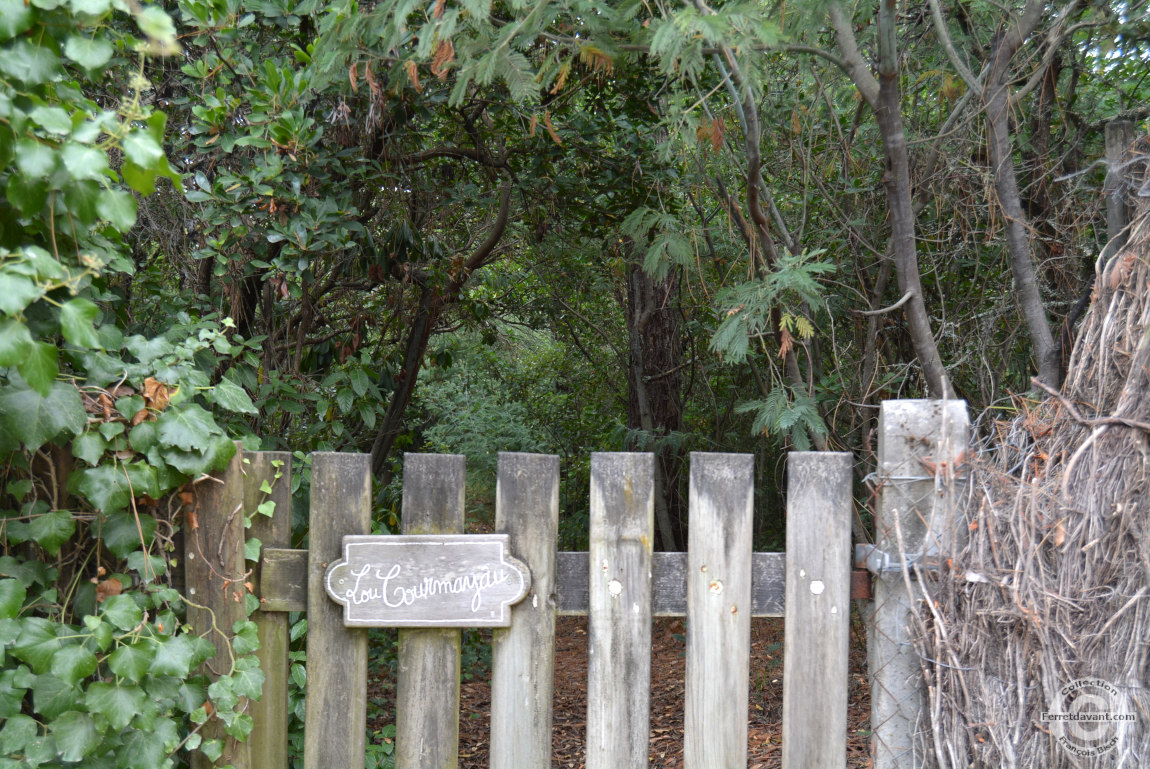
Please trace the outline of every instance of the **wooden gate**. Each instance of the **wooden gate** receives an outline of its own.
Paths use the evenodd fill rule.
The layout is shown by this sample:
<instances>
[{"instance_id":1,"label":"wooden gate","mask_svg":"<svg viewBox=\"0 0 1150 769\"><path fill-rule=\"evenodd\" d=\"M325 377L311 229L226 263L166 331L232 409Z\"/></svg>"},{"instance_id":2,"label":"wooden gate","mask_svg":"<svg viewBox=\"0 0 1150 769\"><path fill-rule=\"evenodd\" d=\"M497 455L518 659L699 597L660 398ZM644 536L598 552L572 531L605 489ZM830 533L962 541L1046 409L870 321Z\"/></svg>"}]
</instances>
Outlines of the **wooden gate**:
<instances>
[{"instance_id":1,"label":"wooden gate","mask_svg":"<svg viewBox=\"0 0 1150 769\"><path fill-rule=\"evenodd\" d=\"M508 769L542 769L550 766L556 614L587 615L589 632L586 756L587 769L647 767L652 616L686 616L685 768L746 767L751 616L785 616L783 759L785 767L845 767L850 574L851 455L831 453L791 453L788 458L787 553L752 553L753 469L750 455L691 454L688 553L653 553L653 454L592 454L590 489L590 552L557 552L559 465L554 455L500 454L497 485L496 530L509 535L512 554L530 568L530 592L512 609L510 626L493 631L490 766ZM259 520L250 534L262 540L262 558L248 566L260 605L261 666L267 676L263 698L250 706L255 726L247 744L230 744L223 760L237 767L286 768L288 611L308 612L305 768L355 769L364 766L366 725L367 630L344 625L343 608L328 597L323 583L328 566L342 557L344 536L370 533L371 481L368 455L319 453L312 456L309 550L290 550L290 483L272 478L290 473L290 454L238 454L224 477L201 503L196 527L188 533L187 558L215 561L187 587L204 597L218 628L236 602L225 586L244 581L244 572L224 551L244 539L234 531L238 510L274 500L274 517ZM397 693L396 764L399 769L455 767L458 754L460 630L453 628L400 629ZM405 459L402 517L404 534L461 534L464 520L464 457L409 455Z\"/></svg>"}]
</instances>

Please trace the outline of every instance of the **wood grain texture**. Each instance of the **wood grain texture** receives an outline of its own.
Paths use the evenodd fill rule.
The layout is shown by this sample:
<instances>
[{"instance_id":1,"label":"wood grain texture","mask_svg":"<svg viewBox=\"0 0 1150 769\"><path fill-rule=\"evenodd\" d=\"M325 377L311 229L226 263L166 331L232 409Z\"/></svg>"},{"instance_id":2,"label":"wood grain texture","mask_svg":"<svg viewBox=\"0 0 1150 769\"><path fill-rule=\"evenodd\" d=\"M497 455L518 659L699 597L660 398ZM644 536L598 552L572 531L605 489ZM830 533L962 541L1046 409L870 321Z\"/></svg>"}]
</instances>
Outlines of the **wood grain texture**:
<instances>
[{"instance_id":1,"label":"wood grain texture","mask_svg":"<svg viewBox=\"0 0 1150 769\"><path fill-rule=\"evenodd\" d=\"M224 472L195 485L196 503L194 512L185 515L184 546L185 582L188 599L187 620L194 632L209 639L216 647L216 655L202 667L210 679L230 673L232 628L236 622L246 620L244 543L245 537L243 506L243 455L238 446L236 453ZM247 769L250 765L250 747L225 735L222 724L212 718L201 731L205 739L223 739L225 747L219 765L232 764L238 769ZM203 769L214 764L202 754L196 751L191 757L193 769Z\"/></svg>"},{"instance_id":2,"label":"wood grain texture","mask_svg":"<svg viewBox=\"0 0 1150 769\"><path fill-rule=\"evenodd\" d=\"M653 454L594 453L591 459L587 749L586 769L634 769L648 766L650 683L652 564L654 496Z\"/></svg>"},{"instance_id":3,"label":"wood grain texture","mask_svg":"<svg viewBox=\"0 0 1150 769\"><path fill-rule=\"evenodd\" d=\"M653 557L653 616L687 616L687 553L654 552ZM785 553L752 553L752 617L784 617L785 593ZM581 616L588 614L589 556L587 552L559 552L557 558L556 596L557 614Z\"/></svg>"},{"instance_id":4,"label":"wood grain texture","mask_svg":"<svg viewBox=\"0 0 1150 769\"><path fill-rule=\"evenodd\" d=\"M787 536L788 561L785 634L784 638L783 765L785 769L843 769L846 765L849 646L852 490L852 455L848 453L814 452L792 452L788 455Z\"/></svg>"},{"instance_id":5,"label":"wood grain texture","mask_svg":"<svg viewBox=\"0 0 1150 769\"><path fill-rule=\"evenodd\" d=\"M458 766L460 641L460 630L439 628L435 629L404 629L399 631L396 720L396 769L453 769ZM406 454L404 462L402 516L404 534L462 534L464 520L465 460L463 456Z\"/></svg>"},{"instance_id":6,"label":"wood grain texture","mask_svg":"<svg viewBox=\"0 0 1150 769\"><path fill-rule=\"evenodd\" d=\"M327 597L323 584L327 564L340 558L344 534L369 534L371 521L371 489L370 456L365 454L315 453L312 457L312 475L309 551L306 717L304 761L305 769L362 769L365 764L367 645L367 629L344 628L341 608Z\"/></svg>"},{"instance_id":7,"label":"wood grain texture","mask_svg":"<svg viewBox=\"0 0 1150 769\"><path fill-rule=\"evenodd\" d=\"M308 595L308 550L270 547L264 546L261 555L261 571L259 585L259 594L262 611L269 612L307 611Z\"/></svg>"},{"instance_id":8,"label":"wood grain texture","mask_svg":"<svg viewBox=\"0 0 1150 769\"><path fill-rule=\"evenodd\" d=\"M499 454L496 497L496 531L510 535L512 552L527 564L532 576L532 587L526 598L512 609L512 626L494 631L492 656L490 769L548 769L551 765L552 700L555 662L555 570L559 499L559 462L557 456L510 453Z\"/></svg>"},{"instance_id":9,"label":"wood grain texture","mask_svg":"<svg viewBox=\"0 0 1150 769\"><path fill-rule=\"evenodd\" d=\"M690 454L688 570L687 574L687 623L684 760L684 769L745 769L747 761L748 704L751 606L751 563L753 507L753 456L742 454Z\"/></svg>"},{"instance_id":10,"label":"wood grain texture","mask_svg":"<svg viewBox=\"0 0 1150 769\"><path fill-rule=\"evenodd\" d=\"M252 769L284 769L287 765L288 718L289 632L286 613L266 611L262 608L253 614L251 619L257 626L260 642L257 654L266 677L261 698L251 704L253 728L248 740ZM244 509L247 516L254 516L248 535L260 540L262 547L289 547L291 536L291 454L287 452L254 452L245 454ZM262 557L259 563L248 563L257 596L262 593ZM254 513L265 500L275 504L272 517ZM272 488L270 494L260 491L265 482Z\"/></svg>"}]
</instances>

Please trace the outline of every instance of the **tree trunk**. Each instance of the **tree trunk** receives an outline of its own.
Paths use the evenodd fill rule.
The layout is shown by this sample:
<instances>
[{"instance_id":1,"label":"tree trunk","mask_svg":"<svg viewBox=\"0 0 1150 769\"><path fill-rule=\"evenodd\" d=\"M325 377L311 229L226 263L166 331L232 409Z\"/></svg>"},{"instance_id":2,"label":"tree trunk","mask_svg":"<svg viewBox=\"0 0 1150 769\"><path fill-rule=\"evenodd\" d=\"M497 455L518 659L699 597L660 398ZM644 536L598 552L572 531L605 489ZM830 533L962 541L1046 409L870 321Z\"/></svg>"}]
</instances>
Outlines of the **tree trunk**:
<instances>
[{"instance_id":1,"label":"tree trunk","mask_svg":"<svg viewBox=\"0 0 1150 769\"><path fill-rule=\"evenodd\" d=\"M910 294L904 310L915 355L919 360L928 389L933 397L950 397L952 391L931 330L918 267L915 233L915 223L909 167L908 149L902 121L899 85L896 37L896 5L894 0L882 0L879 11L879 79L875 79L867 67L858 48L851 20L836 3L828 10L847 73L863 98L874 110L883 140L887 166L884 178L892 227L891 242L900 294Z\"/></svg>"},{"instance_id":2,"label":"tree trunk","mask_svg":"<svg viewBox=\"0 0 1150 769\"><path fill-rule=\"evenodd\" d=\"M682 428L680 313L677 299L678 271L673 269L663 280L656 280L644 271L635 254L629 259L628 282L627 323L630 347L628 374L628 429L641 429L654 444L649 450L655 451L655 499L656 525L660 548L665 551L679 551L686 540L686 519L679 481L683 462L681 449L673 438Z\"/></svg>"},{"instance_id":3,"label":"tree trunk","mask_svg":"<svg viewBox=\"0 0 1150 769\"><path fill-rule=\"evenodd\" d=\"M1043 7L1041 2L1030 2L1016 26L999 36L991 52L991 63L983 93L988 131L988 148L998 201L1004 216L1006 241L1019 304L1026 322L1038 368L1039 379L1052 387L1058 387L1060 378L1059 356L1041 296L1031 249L1028 220L1022 208L1012 150L1009 125L1011 102L1009 90L1010 64L1015 54L1040 20Z\"/></svg>"},{"instance_id":4,"label":"tree trunk","mask_svg":"<svg viewBox=\"0 0 1150 769\"><path fill-rule=\"evenodd\" d=\"M937 398L946 398L953 394L930 327L930 319L926 309L917 258L914 215L907 143L902 121L895 32L896 5L894 0L882 0L879 15L879 46L880 52L878 101L876 115L883 141L887 167L884 178L891 220L892 240L899 290L904 295L911 293L905 312L913 344L931 395Z\"/></svg>"},{"instance_id":5,"label":"tree trunk","mask_svg":"<svg viewBox=\"0 0 1150 769\"><path fill-rule=\"evenodd\" d=\"M440 288L426 275L420 276L420 302L414 318L410 321L404 347L404 363L385 416L378 429L371 450L371 471L379 477L381 485L385 486L392 480L387 461L396 440L402 431L405 411L413 393L418 374L423 364L430 338L445 307L457 301L470 275L493 259L495 248L502 238L509 220L512 188L508 182L501 187L499 208L487 237L468 258L461 263L446 286Z\"/></svg>"}]
</instances>

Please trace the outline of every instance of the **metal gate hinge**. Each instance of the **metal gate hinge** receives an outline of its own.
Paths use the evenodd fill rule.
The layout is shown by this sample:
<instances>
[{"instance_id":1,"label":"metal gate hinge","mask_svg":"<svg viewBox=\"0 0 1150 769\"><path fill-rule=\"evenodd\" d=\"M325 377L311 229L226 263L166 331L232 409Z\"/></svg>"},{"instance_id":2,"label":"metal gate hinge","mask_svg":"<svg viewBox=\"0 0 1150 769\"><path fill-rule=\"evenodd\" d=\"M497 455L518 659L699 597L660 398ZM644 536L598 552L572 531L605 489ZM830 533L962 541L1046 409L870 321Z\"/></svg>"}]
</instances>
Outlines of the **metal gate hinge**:
<instances>
[{"instance_id":1,"label":"metal gate hinge","mask_svg":"<svg viewBox=\"0 0 1150 769\"><path fill-rule=\"evenodd\" d=\"M894 554L888 553L871 544L855 544L855 564L864 567L873 574L879 575L902 571L904 566L913 573L915 566L922 570L931 571L939 571L941 561L937 550L923 553L916 553Z\"/></svg>"}]
</instances>

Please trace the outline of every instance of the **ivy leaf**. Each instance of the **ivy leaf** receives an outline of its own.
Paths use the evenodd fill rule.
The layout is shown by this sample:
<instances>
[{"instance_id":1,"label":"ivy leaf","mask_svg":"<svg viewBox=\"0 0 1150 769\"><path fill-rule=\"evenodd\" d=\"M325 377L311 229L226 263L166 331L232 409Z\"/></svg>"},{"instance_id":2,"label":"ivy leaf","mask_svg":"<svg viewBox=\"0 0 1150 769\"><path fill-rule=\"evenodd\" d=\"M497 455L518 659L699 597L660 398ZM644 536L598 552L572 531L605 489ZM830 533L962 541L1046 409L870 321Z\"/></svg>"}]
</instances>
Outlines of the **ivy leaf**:
<instances>
[{"instance_id":1,"label":"ivy leaf","mask_svg":"<svg viewBox=\"0 0 1150 769\"><path fill-rule=\"evenodd\" d=\"M133 196L123 190L103 189L100 194L97 204L97 211L100 216L109 222L118 230L125 232L135 225L137 218L137 202Z\"/></svg>"},{"instance_id":2,"label":"ivy leaf","mask_svg":"<svg viewBox=\"0 0 1150 769\"><path fill-rule=\"evenodd\" d=\"M17 368L23 378L36 392L45 397L49 396L58 373L58 349L53 345L46 342L37 341L32 344L23 360L17 362Z\"/></svg>"},{"instance_id":3,"label":"ivy leaf","mask_svg":"<svg viewBox=\"0 0 1150 769\"><path fill-rule=\"evenodd\" d=\"M114 49L112 45L108 40L101 38L94 39L72 35L67 41L64 48L65 55L85 69L92 70L99 68L106 64L113 55Z\"/></svg>"},{"instance_id":4,"label":"ivy leaf","mask_svg":"<svg viewBox=\"0 0 1150 769\"><path fill-rule=\"evenodd\" d=\"M13 656L27 663L37 675L46 672L50 669L55 652L62 646L55 630L60 626L42 617L27 617L21 623L21 632L11 650Z\"/></svg>"},{"instance_id":5,"label":"ivy leaf","mask_svg":"<svg viewBox=\"0 0 1150 769\"><path fill-rule=\"evenodd\" d=\"M34 22L34 16L32 10L21 0L0 0L0 40L6 40L17 36L28 30Z\"/></svg>"},{"instance_id":6,"label":"ivy leaf","mask_svg":"<svg viewBox=\"0 0 1150 769\"><path fill-rule=\"evenodd\" d=\"M17 679L28 677L29 672L26 667L22 666L0 671L0 719L10 719L21 713L27 687Z\"/></svg>"},{"instance_id":7,"label":"ivy leaf","mask_svg":"<svg viewBox=\"0 0 1150 769\"><path fill-rule=\"evenodd\" d=\"M65 166L75 179L100 179L108 169L107 155L101 150L94 147L73 142L66 142L61 149L61 157Z\"/></svg>"},{"instance_id":8,"label":"ivy leaf","mask_svg":"<svg viewBox=\"0 0 1150 769\"><path fill-rule=\"evenodd\" d=\"M232 641L233 652L241 658L249 655L260 648L258 628L254 622L249 620L237 622L233 628L234 635Z\"/></svg>"},{"instance_id":9,"label":"ivy leaf","mask_svg":"<svg viewBox=\"0 0 1150 769\"><path fill-rule=\"evenodd\" d=\"M0 71L29 85L38 85L49 81L60 73L59 57L50 49L36 45L24 38L0 50Z\"/></svg>"},{"instance_id":10,"label":"ivy leaf","mask_svg":"<svg viewBox=\"0 0 1150 769\"><path fill-rule=\"evenodd\" d=\"M53 655L50 672L72 687L95 672L98 660L93 653L84 646L76 645L69 645L58 649Z\"/></svg>"},{"instance_id":11,"label":"ivy leaf","mask_svg":"<svg viewBox=\"0 0 1150 769\"><path fill-rule=\"evenodd\" d=\"M63 335L68 342L78 347L99 349L101 345L94 323L99 313L99 308L92 302L82 297L78 297L70 300L61 306L59 318Z\"/></svg>"},{"instance_id":12,"label":"ivy leaf","mask_svg":"<svg viewBox=\"0 0 1150 769\"><path fill-rule=\"evenodd\" d=\"M100 613L103 619L123 631L128 631L138 626L142 620L142 611L131 596L121 594L109 598L103 603Z\"/></svg>"},{"instance_id":13,"label":"ivy leaf","mask_svg":"<svg viewBox=\"0 0 1150 769\"><path fill-rule=\"evenodd\" d=\"M28 592L20 580L8 578L0 580L0 619L12 618L18 615Z\"/></svg>"},{"instance_id":14,"label":"ivy leaf","mask_svg":"<svg viewBox=\"0 0 1150 769\"><path fill-rule=\"evenodd\" d=\"M119 558L126 558L128 554L138 549L150 546L156 527L156 520L149 516L137 516L124 512L116 512L107 516L100 528L101 537L106 547ZM141 531L144 536L141 542Z\"/></svg>"},{"instance_id":15,"label":"ivy leaf","mask_svg":"<svg viewBox=\"0 0 1150 769\"><path fill-rule=\"evenodd\" d=\"M29 114L33 121L49 133L63 136L72 132L72 122L65 110L59 107L39 106L32 110Z\"/></svg>"},{"instance_id":16,"label":"ivy leaf","mask_svg":"<svg viewBox=\"0 0 1150 769\"><path fill-rule=\"evenodd\" d=\"M35 677L31 686L34 711L39 713L47 719L54 719L63 713L74 709L82 694L79 688L70 685L51 673L44 673Z\"/></svg>"},{"instance_id":17,"label":"ivy leaf","mask_svg":"<svg viewBox=\"0 0 1150 769\"><path fill-rule=\"evenodd\" d=\"M32 741L38 734L38 725L36 721L27 715L20 714L11 716L0 731L0 753L9 755L21 753Z\"/></svg>"},{"instance_id":18,"label":"ivy leaf","mask_svg":"<svg viewBox=\"0 0 1150 769\"><path fill-rule=\"evenodd\" d=\"M57 510L33 517L29 524L29 530L30 538L35 540L49 555L56 556L61 546L71 538L75 531L75 521L70 512Z\"/></svg>"},{"instance_id":19,"label":"ivy leaf","mask_svg":"<svg viewBox=\"0 0 1150 769\"><path fill-rule=\"evenodd\" d=\"M166 573L167 563L162 557L150 555L141 550L136 550L128 555L126 560L129 570L137 572L144 583L151 583L157 576Z\"/></svg>"},{"instance_id":20,"label":"ivy leaf","mask_svg":"<svg viewBox=\"0 0 1150 769\"><path fill-rule=\"evenodd\" d=\"M153 769L164 766L164 758L174 750L180 741L178 729L175 720L168 718L158 718L150 730L133 729L125 734L123 745L117 755L117 766L129 769Z\"/></svg>"},{"instance_id":21,"label":"ivy leaf","mask_svg":"<svg viewBox=\"0 0 1150 769\"><path fill-rule=\"evenodd\" d=\"M235 670L232 674L232 689L236 694L257 700L261 697L266 676L259 666L259 659L254 656L246 656L238 659L235 666Z\"/></svg>"},{"instance_id":22,"label":"ivy leaf","mask_svg":"<svg viewBox=\"0 0 1150 769\"><path fill-rule=\"evenodd\" d=\"M56 579L56 570L50 568L41 561L19 561L11 556L0 556L0 575L17 579L27 588L37 584L46 585Z\"/></svg>"},{"instance_id":23,"label":"ivy leaf","mask_svg":"<svg viewBox=\"0 0 1150 769\"><path fill-rule=\"evenodd\" d=\"M118 685L106 682L94 682L87 689L85 696L85 705L91 713L104 716L115 731L120 732L129 725L134 715L143 708L144 691L138 687Z\"/></svg>"},{"instance_id":24,"label":"ivy leaf","mask_svg":"<svg viewBox=\"0 0 1150 769\"><path fill-rule=\"evenodd\" d=\"M0 321L0 366L10 366L15 365L29 354L32 348L33 340L26 324L15 318L5 318Z\"/></svg>"},{"instance_id":25,"label":"ivy leaf","mask_svg":"<svg viewBox=\"0 0 1150 769\"><path fill-rule=\"evenodd\" d=\"M72 452L74 456L83 460L93 466L98 464L108 443L98 431L89 431L75 437L72 446Z\"/></svg>"},{"instance_id":26,"label":"ivy leaf","mask_svg":"<svg viewBox=\"0 0 1150 769\"><path fill-rule=\"evenodd\" d=\"M127 135L123 140L122 145L126 156L140 167L149 168L163 156L163 151L160 145L147 130L136 130Z\"/></svg>"},{"instance_id":27,"label":"ivy leaf","mask_svg":"<svg viewBox=\"0 0 1150 769\"><path fill-rule=\"evenodd\" d=\"M130 494L127 477L119 467L114 465L101 465L74 471L69 481L69 490L82 495L91 502L96 509L107 514L122 510L129 504Z\"/></svg>"},{"instance_id":28,"label":"ivy leaf","mask_svg":"<svg viewBox=\"0 0 1150 769\"><path fill-rule=\"evenodd\" d=\"M195 651L192 641L188 635L181 635L164 639L157 646L149 670L152 675L166 675L181 678L186 678L190 672Z\"/></svg>"},{"instance_id":29,"label":"ivy leaf","mask_svg":"<svg viewBox=\"0 0 1150 769\"><path fill-rule=\"evenodd\" d=\"M255 414L259 413L245 390L241 387L227 378L223 378L211 391L210 399L218 405L230 411L247 414Z\"/></svg>"},{"instance_id":30,"label":"ivy leaf","mask_svg":"<svg viewBox=\"0 0 1150 769\"><path fill-rule=\"evenodd\" d=\"M141 681L148 671L151 665L154 652L154 644L147 642L138 642L131 645L119 646L107 659L108 669L115 675L134 683Z\"/></svg>"},{"instance_id":31,"label":"ivy leaf","mask_svg":"<svg viewBox=\"0 0 1150 769\"><path fill-rule=\"evenodd\" d=\"M152 194L155 190L155 179L157 174L153 169L142 167L134 163L130 159L126 159L120 170L125 182L133 189L144 195Z\"/></svg>"},{"instance_id":32,"label":"ivy leaf","mask_svg":"<svg viewBox=\"0 0 1150 769\"><path fill-rule=\"evenodd\" d=\"M77 390L71 384L55 382L46 396L26 386L23 381L13 377L8 387L0 388L0 431L7 431L31 452L62 433L75 434L81 432L86 424L86 416Z\"/></svg>"},{"instance_id":33,"label":"ivy leaf","mask_svg":"<svg viewBox=\"0 0 1150 769\"><path fill-rule=\"evenodd\" d=\"M111 7L111 0L71 0L70 4L73 11L78 14L83 14L93 16L100 16L107 12Z\"/></svg>"},{"instance_id":34,"label":"ivy leaf","mask_svg":"<svg viewBox=\"0 0 1150 769\"><path fill-rule=\"evenodd\" d=\"M68 762L78 762L94 751L101 741L99 732L91 715L72 710L64 713L52 722L51 730L56 739L57 748L63 761Z\"/></svg>"},{"instance_id":35,"label":"ivy leaf","mask_svg":"<svg viewBox=\"0 0 1150 769\"><path fill-rule=\"evenodd\" d=\"M205 451L222 433L212 418L211 414L197 404L187 404L183 408L166 410L157 421L161 441L187 451Z\"/></svg>"},{"instance_id":36,"label":"ivy leaf","mask_svg":"<svg viewBox=\"0 0 1150 769\"><path fill-rule=\"evenodd\" d=\"M45 290L28 277L10 272L0 272L0 311L12 316L21 314L28 305L37 300L43 295Z\"/></svg>"}]
</instances>

